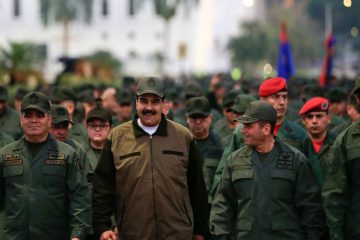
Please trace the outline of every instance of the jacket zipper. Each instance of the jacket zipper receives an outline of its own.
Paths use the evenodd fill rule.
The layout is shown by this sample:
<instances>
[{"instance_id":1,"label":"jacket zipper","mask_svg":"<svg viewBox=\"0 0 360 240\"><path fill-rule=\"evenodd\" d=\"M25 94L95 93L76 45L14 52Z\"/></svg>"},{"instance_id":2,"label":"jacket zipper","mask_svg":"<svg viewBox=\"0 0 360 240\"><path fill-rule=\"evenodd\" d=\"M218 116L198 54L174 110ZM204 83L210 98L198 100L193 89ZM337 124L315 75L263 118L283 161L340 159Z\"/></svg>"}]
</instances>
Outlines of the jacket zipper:
<instances>
[{"instance_id":1,"label":"jacket zipper","mask_svg":"<svg viewBox=\"0 0 360 240\"><path fill-rule=\"evenodd\" d=\"M158 220L157 216L156 203L155 194L154 179L154 175L153 152L152 139L152 135L150 135L150 159L151 163L152 179L152 186L153 196L154 214L155 221L156 233L156 239L160 239L159 236Z\"/></svg>"}]
</instances>

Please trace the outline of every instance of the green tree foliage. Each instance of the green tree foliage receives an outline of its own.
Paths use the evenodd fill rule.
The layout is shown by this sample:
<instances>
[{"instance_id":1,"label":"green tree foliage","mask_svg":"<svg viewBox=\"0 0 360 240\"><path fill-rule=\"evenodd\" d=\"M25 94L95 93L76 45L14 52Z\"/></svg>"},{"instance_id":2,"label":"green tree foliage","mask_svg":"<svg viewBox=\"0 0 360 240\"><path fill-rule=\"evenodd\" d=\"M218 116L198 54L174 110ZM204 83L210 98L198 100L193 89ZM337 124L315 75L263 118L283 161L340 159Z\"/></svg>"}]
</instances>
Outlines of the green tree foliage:
<instances>
[{"instance_id":1,"label":"green tree foliage","mask_svg":"<svg viewBox=\"0 0 360 240\"><path fill-rule=\"evenodd\" d=\"M94 66L102 68L107 68L111 70L114 74L119 74L121 69L121 62L110 53L111 52L105 51L100 50L87 57L87 61L88 59Z\"/></svg>"}]
</instances>

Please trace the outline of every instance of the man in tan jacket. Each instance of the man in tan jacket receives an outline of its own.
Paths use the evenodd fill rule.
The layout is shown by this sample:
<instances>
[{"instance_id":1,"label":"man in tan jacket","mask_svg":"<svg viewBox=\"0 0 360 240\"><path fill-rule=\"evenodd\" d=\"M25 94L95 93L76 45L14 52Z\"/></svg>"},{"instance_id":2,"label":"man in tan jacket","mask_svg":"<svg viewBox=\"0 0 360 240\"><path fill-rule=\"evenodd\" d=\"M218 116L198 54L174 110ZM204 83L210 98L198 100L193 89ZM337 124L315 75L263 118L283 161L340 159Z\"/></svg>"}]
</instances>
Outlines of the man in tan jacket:
<instances>
[{"instance_id":1,"label":"man in tan jacket","mask_svg":"<svg viewBox=\"0 0 360 240\"><path fill-rule=\"evenodd\" d=\"M164 91L161 81L156 78L143 78L138 85L136 103L137 114L132 121L120 125L112 130L105 145L97 168L95 172L93 193L94 229L101 235L100 240L118 239L127 240L151 240L156 239L179 240L202 240L208 232L209 209L207 203L207 196L202 169L202 160L194 139L189 130L181 125L166 119L162 113L164 105ZM118 235L112 230L110 216L115 213Z\"/></svg>"}]
</instances>

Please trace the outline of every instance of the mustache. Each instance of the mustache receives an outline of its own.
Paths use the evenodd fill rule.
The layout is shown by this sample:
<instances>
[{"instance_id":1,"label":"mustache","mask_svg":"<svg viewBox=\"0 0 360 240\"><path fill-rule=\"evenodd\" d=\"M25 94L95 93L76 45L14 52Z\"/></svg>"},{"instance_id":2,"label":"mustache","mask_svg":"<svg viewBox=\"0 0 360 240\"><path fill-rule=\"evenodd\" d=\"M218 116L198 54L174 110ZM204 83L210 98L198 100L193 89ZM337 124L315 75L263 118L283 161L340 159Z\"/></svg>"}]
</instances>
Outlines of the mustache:
<instances>
[{"instance_id":1,"label":"mustache","mask_svg":"<svg viewBox=\"0 0 360 240\"><path fill-rule=\"evenodd\" d=\"M158 112L157 111L153 110L148 110L144 109L142 112L143 115L154 115Z\"/></svg>"}]
</instances>

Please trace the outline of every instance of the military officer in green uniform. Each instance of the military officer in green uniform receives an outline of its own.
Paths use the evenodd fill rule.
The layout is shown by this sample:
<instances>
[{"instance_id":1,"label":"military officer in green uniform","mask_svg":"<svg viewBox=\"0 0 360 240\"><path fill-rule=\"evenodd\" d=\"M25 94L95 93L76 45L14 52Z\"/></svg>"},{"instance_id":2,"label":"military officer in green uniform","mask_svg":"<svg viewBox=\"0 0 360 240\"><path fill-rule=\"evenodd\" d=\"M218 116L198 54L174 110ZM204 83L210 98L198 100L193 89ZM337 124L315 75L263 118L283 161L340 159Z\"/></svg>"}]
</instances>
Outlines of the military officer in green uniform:
<instances>
[{"instance_id":1,"label":"military officer in green uniform","mask_svg":"<svg viewBox=\"0 0 360 240\"><path fill-rule=\"evenodd\" d=\"M222 155L223 151L221 144L220 139L210 128L211 123L212 119L211 107L207 98L205 97L195 97L188 100L186 104L186 115L188 126L196 141L199 149L204 161L202 165L203 165L203 171L205 182L206 187L208 192L208 200L210 205L212 200L210 194L210 190L213 182L213 178L219 161Z\"/></svg>"},{"instance_id":2,"label":"military officer in green uniform","mask_svg":"<svg viewBox=\"0 0 360 240\"><path fill-rule=\"evenodd\" d=\"M74 149L68 145L57 140L48 132L51 124L50 102L47 96L39 92L30 92L23 98L20 121L24 132L24 137L15 142L4 147L0 152L0 206L3 206L4 216L4 233L3 240L29 240L50 239L60 240L69 239L73 240L84 239L88 228L91 224L90 192L87 185L86 177L83 172L83 168Z\"/></svg>"},{"instance_id":3,"label":"military officer in green uniform","mask_svg":"<svg viewBox=\"0 0 360 240\"><path fill-rule=\"evenodd\" d=\"M286 143L298 149L308 157L311 153L310 149L311 145L310 140L305 130L296 124L290 121L286 118L286 114L288 106L288 101L287 96L288 96L286 80L284 78L274 77L263 81L259 88L258 93L261 101L267 102L274 107L277 113L276 123L273 134ZM214 194L218 186L221 173L227 158L232 152L240 148L244 145L244 140L241 133L242 125L239 125L234 131L230 145L224 149L224 153L220 161L216 172L212 189L212 194ZM316 171L320 168L317 166L312 170Z\"/></svg>"},{"instance_id":4,"label":"military officer in green uniform","mask_svg":"<svg viewBox=\"0 0 360 240\"><path fill-rule=\"evenodd\" d=\"M222 102L222 113L224 117L219 120L213 125L213 129L214 133L218 135L221 139L221 143L223 148L229 144L230 142L233 131L236 127L238 125L237 122L233 121L234 118L233 113L231 108L233 107L236 97L240 94L240 90L231 90L224 95Z\"/></svg>"},{"instance_id":5,"label":"military officer in green uniform","mask_svg":"<svg viewBox=\"0 0 360 240\"><path fill-rule=\"evenodd\" d=\"M258 100L250 103L244 115L238 119L243 125L242 132L246 146L232 153L227 159L222 175L220 184L212 204L210 223L211 232L221 239L229 239L233 230L237 240L269 239L284 240L301 240L320 239L321 227L321 207L320 188L313 176L304 154L273 135L277 116L277 111L269 104Z\"/></svg>"},{"instance_id":6,"label":"military officer in green uniform","mask_svg":"<svg viewBox=\"0 0 360 240\"><path fill-rule=\"evenodd\" d=\"M79 157L84 169L84 173L88 176L89 172L89 163L87 153L81 144L72 139L68 138L70 124L72 124L69 113L65 107L61 105L57 104L52 104L50 112L52 116L52 122L49 131L57 140L64 142L74 148Z\"/></svg>"},{"instance_id":7,"label":"military officer in green uniform","mask_svg":"<svg viewBox=\"0 0 360 240\"><path fill-rule=\"evenodd\" d=\"M68 126L70 127L68 138L74 140L79 143L84 147L87 143L89 139L87 133L86 128L79 122L74 121L74 116L75 108L77 100L77 97L75 93L71 88L63 86L59 86L54 88L51 98L52 103L59 104L67 108L72 124Z\"/></svg>"},{"instance_id":8,"label":"military officer in green uniform","mask_svg":"<svg viewBox=\"0 0 360 240\"><path fill-rule=\"evenodd\" d=\"M112 116L104 107L98 106L89 111L87 116L86 123L86 127L88 132L89 140L88 144L84 147L87 154L89 164L90 164L88 181L92 189L92 182L94 173L100 158L100 155L105 143L109 133L110 133L112 124Z\"/></svg>"},{"instance_id":9,"label":"military officer in green uniform","mask_svg":"<svg viewBox=\"0 0 360 240\"><path fill-rule=\"evenodd\" d=\"M19 139L22 135L22 130L20 124L19 118L20 118L19 114L12 108L8 106L8 92L5 86L0 86L0 130L9 135L15 140Z\"/></svg>"},{"instance_id":10,"label":"military officer in green uniform","mask_svg":"<svg viewBox=\"0 0 360 240\"><path fill-rule=\"evenodd\" d=\"M131 120L133 115L133 104L135 97L133 97L131 92L130 89L122 89L118 91L117 92L115 96L118 106L117 110L115 114L116 114L113 118L112 123L112 127L114 127L121 124Z\"/></svg>"},{"instance_id":11,"label":"military officer in green uniform","mask_svg":"<svg viewBox=\"0 0 360 240\"><path fill-rule=\"evenodd\" d=\"M322 191L324 206L331 240L356 239L360 239L360 204L360 173L360 120L358 120L338 135L333 146L332 156L325 173L325 180ZM357 102L360 106L360 79L357 79L352 94L356 94Z\"/></svg>"},{"instance_id":12,"label":"military officer in green uniform","mask_svg":"<svg viewBox=\"0 0 360 240\"><path fill-rule=\"evenodd\" d=\"M315 176L320 184L322 185L324 180L324 170L329 159L331 154L331 149L333 144L335 140L335 135L329 131L329 125L331 120L331 116L329 114L329 100L325 98L321 97L315 97L308 100L302 107L299 113L302 119L303 124L308 134L311 141L311 147L310 149L312 153L309 155L308 159L310 163L313 168L320 167L317 171L313 171L319 174Z\"/></svg>"}]
</instances>

